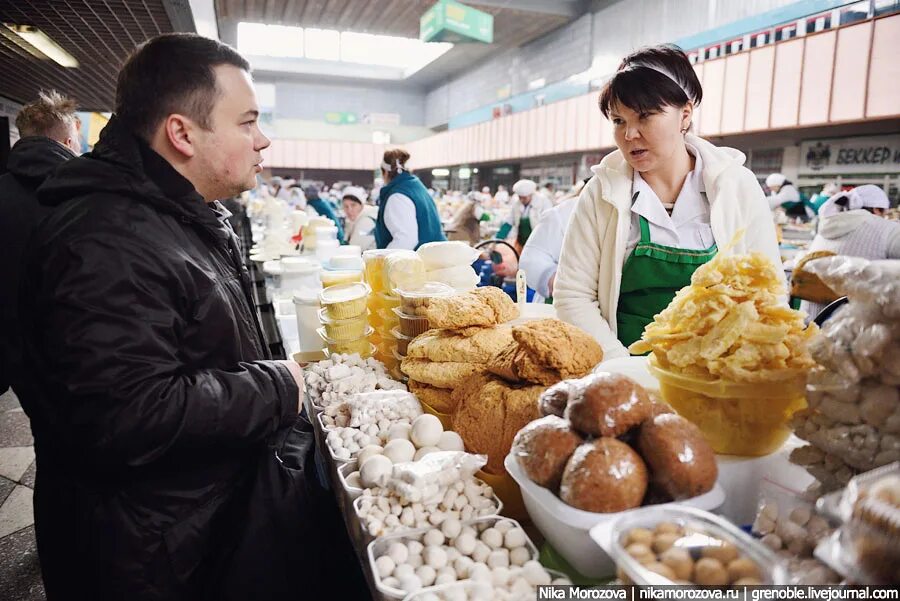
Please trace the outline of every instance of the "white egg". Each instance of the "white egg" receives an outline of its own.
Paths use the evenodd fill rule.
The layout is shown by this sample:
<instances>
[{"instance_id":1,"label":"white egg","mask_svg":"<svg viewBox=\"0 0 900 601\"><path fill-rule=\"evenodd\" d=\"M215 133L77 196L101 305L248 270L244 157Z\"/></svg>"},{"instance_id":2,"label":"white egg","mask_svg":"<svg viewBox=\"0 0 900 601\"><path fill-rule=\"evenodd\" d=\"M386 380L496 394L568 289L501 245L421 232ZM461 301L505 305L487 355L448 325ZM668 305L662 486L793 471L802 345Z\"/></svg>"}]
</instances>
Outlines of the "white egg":
<instances>
[{"instance_id":1,"label":"white egg","mask_svg":"<svg viewBox=\"0 0 900 601\"><path fill-rule=\"evenodd\" d=\"M430 453L441 451L438 447L427 446L429 447L423 447L417 450L414 456L414 461L417 461Z\"/></svg>"},{"instance_id":2,"label":"white egg","mask_svg":"<svg viewBox=\"0 0 900 601\"><path fill-rule=\"evenodd\" d=\"M400 542L396 542L391 544L388 550L388 556L393 560L396 565L404 564L407 560L409 553L407 546Z\"/></svg>"},{"instance_id":3,"label":"white egg","mask_svg":"<svg viewBox=\"0 0 900 601\"><path fill-rule=\"evenodd\" d=\"M396 566L394 561L387 555L379 556L375 561L375 566L379 577L383 579L391 576Z\"/></svg>"},{"instance_id":4,"label":"white egg","mask_svg":"<svg viewBox=\"0 0 900 601\"><path fill-rule=\"evenodd\" d=\"M465 450L465 446L463 440L459 434L453 431L444 431L440 436L437 446L440 450L447 451L459 451L461 452Z\"/></svg>"},{"instance_id":5,"label":"white egg","mask_svg":"<svg viewBox=\"0 0 900 601\"><path fill-rule=\"evenodd\" d=\"M504 546L510 550L526 545L527 535L521 528L514 528L507 531L504 536Z\"/></svg>"},{"instance_id":6,"label":"white egg","mask_svg":"<svg viewBox=\"0 0 900 601\"><path fill-rule=\"evenodd\" d=\"M367 460L362 466L360 470L360 481L365 488L371 488L382 485L386 482L392 471L393 465L391 459L384 455L374 455Z\"/></svg>"},{"instance_id":7,"label":"white egg","mask_svg":"<svg viewBox=\"0 0 900 601\"><path fill-rule=\"evenodd\" d=\"M396 439L388 441L383 450L383 455L387 457L394 463L400 463L412 461L415 455L416 449L411 441L403 439Z\"/></svg>"},{"instance_id":8,"label":"white egg","mask_svg":"<svg viewBox=\"0 0 900 601\"><path fill-rule=\"evenodd\" d=\"M443 544L445 539L444 534L440 530L436 529L432 529L425 533L423 539L423 543L427 546L439 546Z\"/></svg>"},{"instance_id":9,"label":"white egg","mask_svg":"<svg viewBox=\"0 0 900 601\"><path fill-rule=\"evenodd\" d=\"M400 439L409 440L411 425L403 423L395 423L388 428L388 440Z\"/></svg>"},{"instance_id":10,"label":"white egg","mask_svg":"<svg viewBox=\"0 0 900 601\"><path fill-rule=\"evenodd\" d=\"M366 460L372 456L382 454L383 448L378 445L367 445L361 449L357 456L358 466L362 466L366 461Z\"/></svg>"},{"instance_id":11,"label":"white egg","mask_svg":"<svg viewBox=\"0 0 900 601\"><path fill-rule=\"evenodd\" d=\"M410 440L419 448L431 446L437 446L443 432L443 427L440 421L436 416L429 414L422 414L413 421L410 434Z\"/></svg>"}]
</instances>

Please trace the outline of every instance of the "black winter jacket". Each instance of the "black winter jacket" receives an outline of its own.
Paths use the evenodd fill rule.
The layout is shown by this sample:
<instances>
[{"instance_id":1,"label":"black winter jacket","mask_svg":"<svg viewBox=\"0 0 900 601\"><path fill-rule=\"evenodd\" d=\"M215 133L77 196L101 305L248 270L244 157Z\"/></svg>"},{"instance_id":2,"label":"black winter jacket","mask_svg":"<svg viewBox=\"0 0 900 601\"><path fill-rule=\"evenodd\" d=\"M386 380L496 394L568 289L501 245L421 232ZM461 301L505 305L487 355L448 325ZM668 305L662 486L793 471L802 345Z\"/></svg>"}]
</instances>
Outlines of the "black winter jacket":
<instances>
[{"instance_id":1,"label":"black winter jacket","mask_svg":"<svg viewBox=\"0 0 900 601\"><path fill-rule=\"evenodd\" d=\"M288 369L268 359L251 299L249 278L240 261L236 240L221 211L203 201L192 185L164 160L112 118L93 151L66 164L38 190L40 201L55 208L36 230L27 254L27 272L20 304L30 387L20 400L32 420L38 464L35 501L38 548L49 599L199 599L207 588L217 553L225 544L239 491L252 477L267 437L297 418L298 389Z\"/></svg>"},{"instance_id":2,"label":"black winter jacket","mask_svg":"<svg viewBox=\"0 0 900 601\"><path fill-rule=\"evenodd\" d=\"M25 245L35 226L48 210L37 202L36 190L59 165L75 156L67 147L52 139L40 136L30 136L19 139L9 153L7 165L8 171L0 179L0 255L3 259L0 263L0 354L0 394L10 385L15 385L20 369L20 352L17 337L17 302L22 259Z\"/></svg>"}]
</instances>

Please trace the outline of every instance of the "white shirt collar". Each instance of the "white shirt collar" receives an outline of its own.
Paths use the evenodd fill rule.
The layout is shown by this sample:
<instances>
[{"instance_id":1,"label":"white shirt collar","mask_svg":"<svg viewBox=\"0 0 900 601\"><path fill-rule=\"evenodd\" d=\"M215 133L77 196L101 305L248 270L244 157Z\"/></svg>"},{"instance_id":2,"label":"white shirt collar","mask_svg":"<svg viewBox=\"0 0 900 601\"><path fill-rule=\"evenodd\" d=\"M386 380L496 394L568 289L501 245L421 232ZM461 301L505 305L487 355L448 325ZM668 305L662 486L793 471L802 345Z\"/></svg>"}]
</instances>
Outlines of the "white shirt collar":
<instances>
[{"instance_id":1,"label":"white shirt collar","mask_svg":"<svg viewBox=\"0 0 900 601\"><path fill-rule=\"evenodd\" d=\"M667 212L657 195L641 176L639 172L634 171L633 180L633 192L639 193L632 206L632 212L642 216L650 222L659 227L675 232L678 226L688 222L709 211L708 202L703 197L701 193L705 191L705 187L702 176L702 160L699 152L691 144L686 144L687 149L695 158L694 169L688 174L676 200L675 207L671 216Z\"/></svg>"}]
</instances>

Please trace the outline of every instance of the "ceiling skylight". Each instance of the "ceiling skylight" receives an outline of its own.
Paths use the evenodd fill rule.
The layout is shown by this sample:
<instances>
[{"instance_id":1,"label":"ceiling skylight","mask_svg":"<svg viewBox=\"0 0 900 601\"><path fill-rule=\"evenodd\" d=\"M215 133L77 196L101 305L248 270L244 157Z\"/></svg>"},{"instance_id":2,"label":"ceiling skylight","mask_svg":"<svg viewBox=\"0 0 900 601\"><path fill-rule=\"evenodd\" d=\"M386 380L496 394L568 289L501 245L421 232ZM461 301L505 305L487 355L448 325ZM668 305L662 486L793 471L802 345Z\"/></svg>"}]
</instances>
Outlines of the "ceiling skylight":
<instances>
[{"instance_id":1,"label":"ceiling skylight","mask_svg":"<svg viewBox=\"0 0 900 601\"><path fill-rule=\"evenodd\" d=\"M425 43L415 38L408 38L323 29L240 22L238 26L238 50L244 54L289 58L304 58L314 60L340 61L344 63L374 65L402 69L404 77L410 76L451 49L454 44L446 43Z\"/></svg>"}]
</instances>

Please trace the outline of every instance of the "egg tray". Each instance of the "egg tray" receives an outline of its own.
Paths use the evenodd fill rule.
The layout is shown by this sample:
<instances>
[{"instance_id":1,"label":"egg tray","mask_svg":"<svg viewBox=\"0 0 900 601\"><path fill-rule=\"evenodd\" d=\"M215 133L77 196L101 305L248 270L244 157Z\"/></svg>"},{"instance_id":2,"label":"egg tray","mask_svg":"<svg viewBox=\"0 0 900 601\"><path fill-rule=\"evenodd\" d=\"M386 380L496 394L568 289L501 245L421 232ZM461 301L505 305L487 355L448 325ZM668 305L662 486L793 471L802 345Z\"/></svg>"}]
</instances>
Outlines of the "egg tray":
<instances>
[{"instance_id":1,"label":"egg tray","mask_svg":"<svg viewBox=\"0 0 900 601\"><path fill-rule=\"evenodd\" d=\"M359 523L366 543L390 536L403 535L413 532L420 529L402 529L381 537L377 537L370 534L365 526L363 517L360 514L360 506L362 499L367 498L363 494L353 501L353 511L355 520ZM464 524L481 519L495 517L499 517L503 509L503 504L495 492L492 492L491 497L495 504L496 509L490 514L460 522ZM480 484L485 484L483 481L477 478L472 478ZM431 528L425 528L426 531Z\"/></svg>"},{"instance_id":2,"label":"egg tray","mask_svg":"<svg viewBox=\"0 0 900 601\"><path fill-rule=\"evenodd\" d=\"M377 538L368 544L367 549L369 568L378 591L387 598L402 600L409 594L404 591L384 585L375 564L375 559L386 553L392 543L398 542L421 541L425 534L434 527L428 527L396 533ZM522 528L520 524L515 520L498 516L483 516L478 518L460 522L462 526L473 526L480 532L502 521L511 523L516 527ZM526 534L526 541L525 545L531 552L531 559L536 561L539 557L539 552L533 542ZM437 587L427 587L432 589Z\"/></svg>"}]
</instances>

